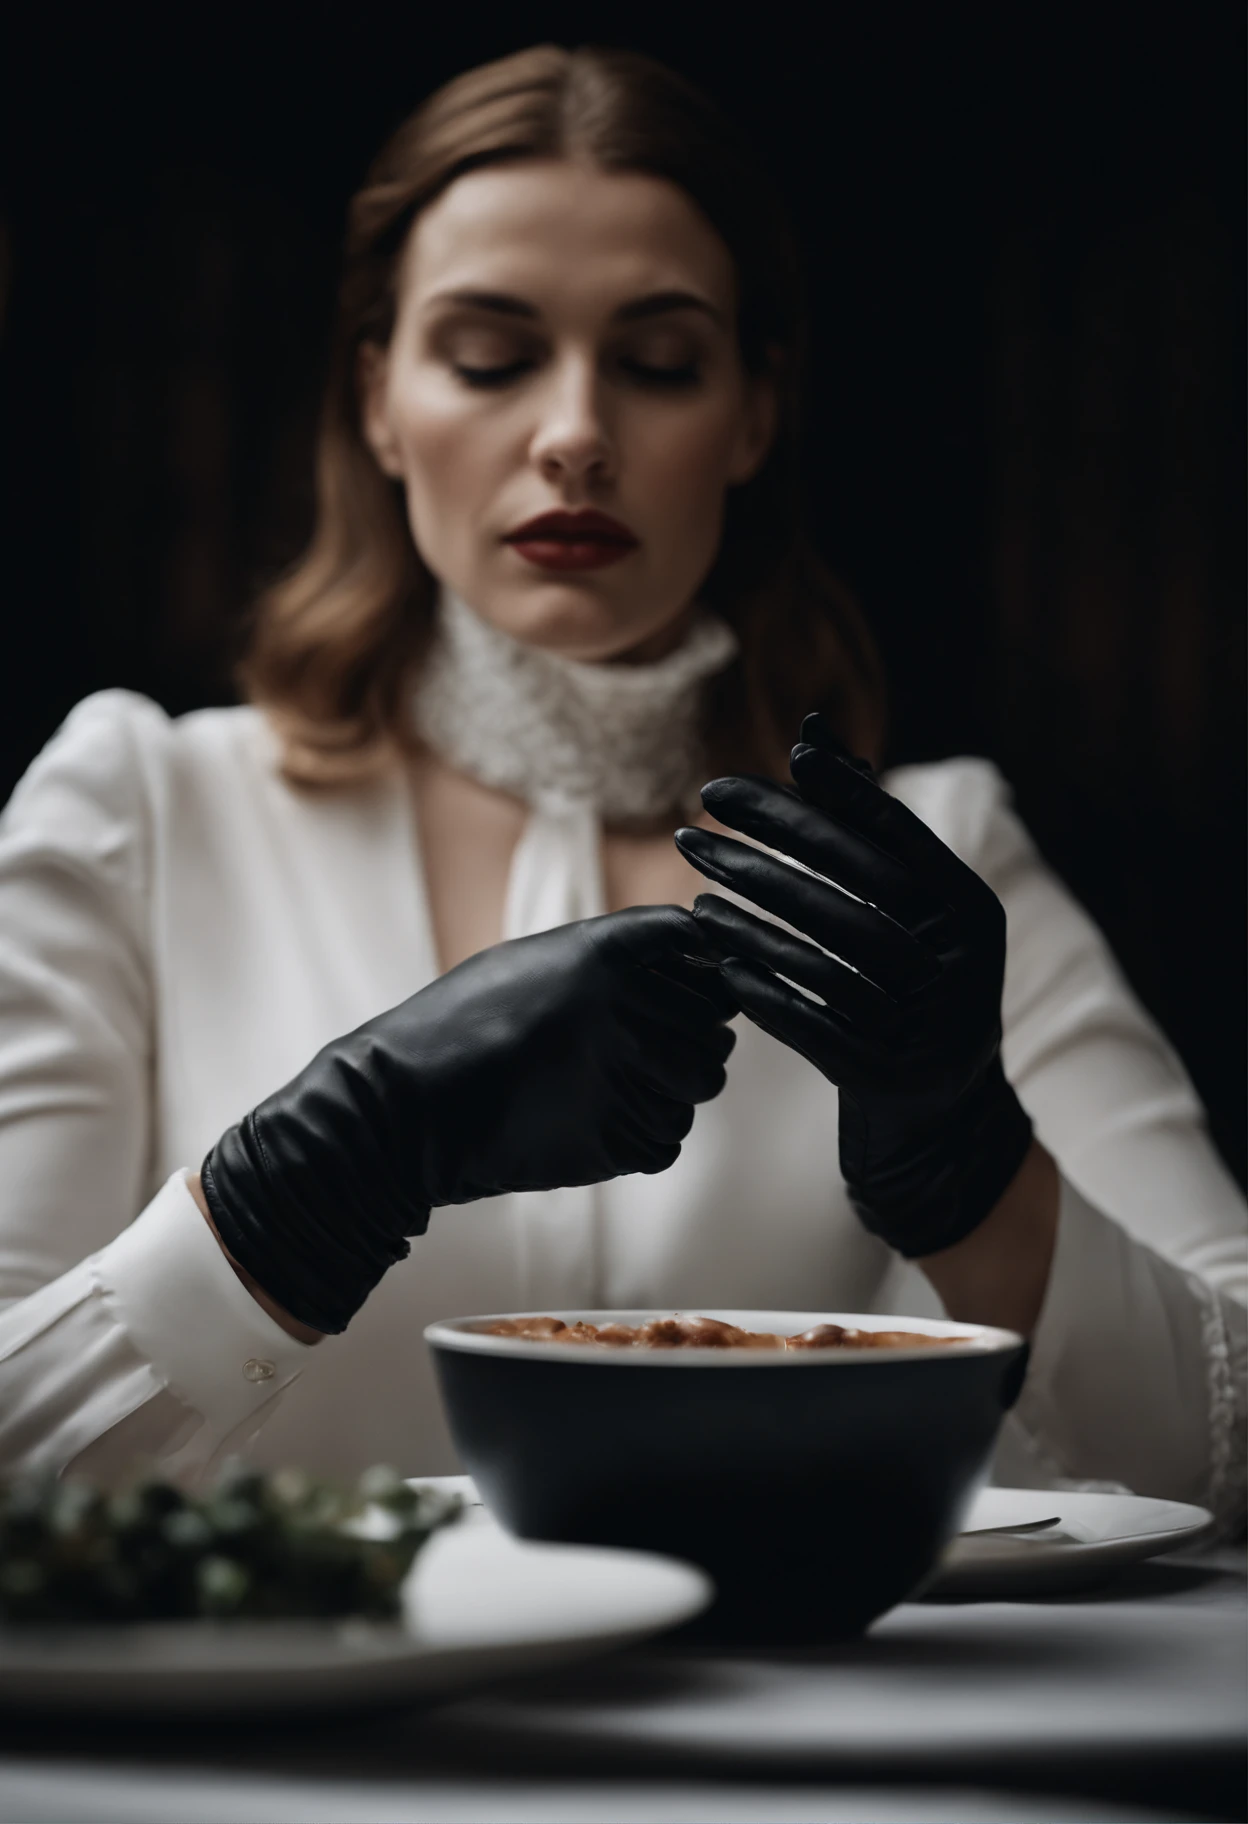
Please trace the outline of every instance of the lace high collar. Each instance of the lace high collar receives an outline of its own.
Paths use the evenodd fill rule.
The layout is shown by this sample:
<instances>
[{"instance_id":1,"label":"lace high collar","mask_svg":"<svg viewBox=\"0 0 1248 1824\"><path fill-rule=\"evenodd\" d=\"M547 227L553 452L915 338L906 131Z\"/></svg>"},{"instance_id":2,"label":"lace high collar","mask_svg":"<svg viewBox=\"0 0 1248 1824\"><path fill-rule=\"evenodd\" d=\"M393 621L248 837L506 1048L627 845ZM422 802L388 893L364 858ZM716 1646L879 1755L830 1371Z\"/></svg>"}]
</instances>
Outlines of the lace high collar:
<instances>
[{"instance_id":1,"label":"lace high collar","mask_svg":"<svg viewBox=\"0 0 1248 1824\"><path fill-rule=\"evenodd\" d=\"M652 664L586 663L563 658L522 643L488 623L452 592L441 590L435 638L417 683L414 705L415 732L447 763L482 783L510 793L537 808L556 810L586 803L611 825L643 825L673 811L688 817L700 809L696 790L706 775L699 728L702 685L736 656L738 640L724 620L702 612L677 650Z\"/></svg>"}]
</instances>

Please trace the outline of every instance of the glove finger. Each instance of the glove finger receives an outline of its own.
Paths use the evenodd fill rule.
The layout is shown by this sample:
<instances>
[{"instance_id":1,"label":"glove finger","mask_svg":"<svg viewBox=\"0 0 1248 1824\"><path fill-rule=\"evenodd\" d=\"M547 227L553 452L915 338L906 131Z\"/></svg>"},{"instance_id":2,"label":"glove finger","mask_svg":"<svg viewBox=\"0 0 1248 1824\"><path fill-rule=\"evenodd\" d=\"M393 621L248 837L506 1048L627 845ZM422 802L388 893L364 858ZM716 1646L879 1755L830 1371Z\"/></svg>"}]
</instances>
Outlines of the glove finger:
<instances>
[{"instance_id":1,"label":"glove finger","mask_svg":"<svg viewBox=\"0 0 1248 1824\"><path fill-rule=\"evenodd\" d=\"M709 1003L717 1021L727 1021L736 1017L740 1010L717 965L713 960L699 956L695 958L673 956L660 965L648 966L646 971L667 982L675 984Z\"/></svg>"},{"instance_id":2,"label":"glove finger","mask_svg":"<svg viewBox=\"0 0 1248 1824\"><path fill-rule=\"evenodd\" d=\"M844 960L897 999L933 981L940 971L934 954L886 915L837 888L753 847L705 830L691 828L677 831L676 842L687 859L705 875L780 918L807 937Z\"/></svg>"},{"instance_id":3,"label":"glove finger","mask_svg":"<svg viewBox=\"0 0 1248 1824\"><path fill-rule=\"evenodd\" d=\"M946 910L944 903L924 887L909 868L844 823L798 793L761 778L736 776L714 780L702 789L703 802L719 822L791 858L880 909L908 929L930 929Z\"/></svg>"},{"instance_id":4,"label":"glove finger","mask_svg":"<svg viewBox=\"0 0 1248 1824\"><path fill-rule=\"evenodd\" d=\"M717 1047L723 1046L723 1057L731 1050L732 1034L724 1021L740 1011L726 983L718 988L719 1006L715 1000L719 971L711 956L694 970L701 984L696 992L661 971L642 968L627 971L612 994L612 1004L620 1011L628 1010L676 1034Z\"/></svg>"},{"instance_id":5,"label":"glove finger","mask_svg":"<svg viewBox=\"0 0 1248 1824\"><path fill-rule=\"evenodd\" d=\"M613 1081L614 1103L610 1120L604 1126L604 1142L616 1175L640 1171L650 1173L665 1170L679 1154L681 1143L692 1127L695 1111L691 1104L647 1088L622 1070Z\"/></svg>"},{"instance_id":6,"label":"glove finger","mask_svg":"<svg viewBox=\"0 0 1248 1824\"><path fill-rule=\"evenodd\" d=\"M582 939L598 952L609 969L627 983L627 992L657 1018L695 1035L739 1012L705 947L700 928L688 910L672 905L638 906L582 922L578 928Z\"/></svg>"},{"instance_id":7,"label":"glove finger","mask_svg":"<svg viewBox=\"0 0 1248 1824\"><path fill-rule=\"evenodd\" d=\"M769 1034L804 1057L834 1083L852 1080L854 1062L858 1049L854 1034L829 1010L819 1008L757 964L741 957L726 958L721 965L747 1016Z\"/></svg>"},{"instance_id":8,"label":"glove finger","mask_svg":"<svg viewBox=\"0 0 1248 1824\"><path fill-rule=\"evenodd\" d=\"M870 777L821 746L800 743L791 751L790 770L804 797L910 870L914 879L955 907L975 903L986 889L978 877L917 816Z\"/></svg>"},{"instance_id":9,"label":"glove finger","mask_svg":"<svg viewBox=\"0 0 1248 1824\"><path fill-rule=\"evenodd\" d=\"M696 899L693 912L722 956L753 960L790 981L819 994L825 1004L849 1020L854 1027L881 1039L897 1032L902 1012L896 1003L865 976L856 973L845 964L719 896L707 893Z\"/></svg>"},{"instance_id":10,"label":"glove finger","mask_svg":"<svg viewBox=\"0 0 1248 1824\"><path fill-rule=\"evenodd\" d=\"M634 1008L619 1011L626 1066L637 1081L664 1096L693 1104L710 1100L720 1093L726 1080L725 1063L737 1036L722 1026L706 1039L698 1042L669 1028L644 1019Z\"/></svg>"},{"instance_id":11,"label":"glove finger","mask_svg":"<svg viewBox=\"0 0 1248 1824\"><path fill-rule=\"evenodd\" d=\"M826 716L822 712L816 711L804 717L799 733L799 743L821 747L843 761L848 762L856 771L873 780L878 776L870 761L862 756L854 755L836 733Z\"/></svg>"},{"instance_id":12,"label":"glove finger","mask_svg":"<svg viewBox=\"0 0 1248 1824\"><path fill-rule=\"evenodd\" d=\"M639 1125L646 1133L651 1144L664 1148L679 1145L691 1130L695 1117L695 1107L690 1101L650 1092L644 1098L638 1118Z\"/></svg>"},{"instance_id":13,"label":"glove finger","mask_svg":"<svg viewBox=\"0 0 1248 1824\"><path fill-rule=\"evenodd\" d=\"M703 940L691 913L679 906L667 904L637 906L583 921L580 928L584 940L603 954L612 964L624 961L656 968L674 960L705 955Z\"/></svg>"},{"instance_id":14,"label":"glove finger","mask_svg":"<svg viewBox=\"0 0 1248 1824\"><path fill-rule=\"evenodd\" d=\"M678 1143L670 1147L657 1148L651 1162L637 1168L644 1175L657 1175L669 1169L680 1155L681 1147Z\"/></svg>"}]
</instances>

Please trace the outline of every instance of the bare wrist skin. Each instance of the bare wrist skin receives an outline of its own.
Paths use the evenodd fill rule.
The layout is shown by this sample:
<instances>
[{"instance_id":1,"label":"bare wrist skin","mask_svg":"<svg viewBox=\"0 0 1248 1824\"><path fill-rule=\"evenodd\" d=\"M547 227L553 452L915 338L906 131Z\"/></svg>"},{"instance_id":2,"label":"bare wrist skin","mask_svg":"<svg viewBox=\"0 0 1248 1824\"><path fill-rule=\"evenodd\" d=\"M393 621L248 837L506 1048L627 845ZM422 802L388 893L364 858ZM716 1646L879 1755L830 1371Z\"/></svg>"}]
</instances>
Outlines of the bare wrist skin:
<instances>
[{"instance_id":1,"label":"bare wrist skin","mask_svg":"<svg viewBox=\"0 0 1248 1824\"><path fill-rule=\"evenodd\" d=\"M950 1319L1009 1328L1029 1337L1038 1320L1048 1284L1056 1238L1061 1184L1054 1159L1039 1142L1034 1139L1016 1175L984 1222L960 1243L920 1259L918 1263L940 1297Z\"/></svg>"},{"instance_id":2,"label":"bare wrist skin","mask_svg":"<svg viewBox=\"0 0 1248 1824\"><path fill-rule=\"evenodd\" d=\"M323 1340L323 1334L299 1322L274 1301L260 1285L242 1268L225 1247L213 1221L202 1187L200 1175L196 1173L187 1179L188 1188L217 1242L236 1275L253 1298L280 1327L295 1339L310 1346Z\"/></svg>"}]
</instances>

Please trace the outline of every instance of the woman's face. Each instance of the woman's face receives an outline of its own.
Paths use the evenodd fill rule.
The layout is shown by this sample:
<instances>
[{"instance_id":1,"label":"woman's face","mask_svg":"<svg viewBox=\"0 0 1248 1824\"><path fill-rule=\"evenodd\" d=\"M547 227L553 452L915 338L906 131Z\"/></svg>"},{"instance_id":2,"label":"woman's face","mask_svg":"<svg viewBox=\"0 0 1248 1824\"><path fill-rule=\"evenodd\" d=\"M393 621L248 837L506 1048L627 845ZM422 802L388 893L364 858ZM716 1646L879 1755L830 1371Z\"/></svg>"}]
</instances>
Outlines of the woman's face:
<instances>
[{"instance_id":1,"label":"woman's face","mask_svg":"<svg viewBox=\"0 0 1248 1824\"><path fill-rule=\"evenodd\" d=\"M402 262L396 326L388 350L365 349L361 373L365 434L383 470L404 483L411 533L428 568L487 619L521 641L582 661L655 658L677 642L719 545L727 489L753 475L765 457L774 419L771 387L746 375L737 348L734 268L725 244L678 187L644 174L611 174L574 162L550 161L491 168L463 176L416 220ZM552 512L573 517L517 538L529 523Z\"/></svg>"}]
</instances>

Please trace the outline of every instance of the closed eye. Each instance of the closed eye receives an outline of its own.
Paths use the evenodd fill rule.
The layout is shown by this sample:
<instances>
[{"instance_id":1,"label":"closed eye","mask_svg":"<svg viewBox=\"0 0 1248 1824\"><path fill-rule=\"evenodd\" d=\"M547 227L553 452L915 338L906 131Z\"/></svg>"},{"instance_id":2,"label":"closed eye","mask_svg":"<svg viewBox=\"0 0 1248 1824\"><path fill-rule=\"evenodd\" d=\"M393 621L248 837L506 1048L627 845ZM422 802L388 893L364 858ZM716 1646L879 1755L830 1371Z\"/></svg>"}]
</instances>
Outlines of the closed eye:
<instances>
[{"instance_id":1,"label":"closed eye","mask_svg":"<svg viewBox=\"0 0 1248 1824\"><path fill-rule=\"evenodd\" d=\"M533 365L526 358L502 365L480 367L455 364L455 372L467 385L480 388L500 387L518 378Z\"/></svg>"},{"instance_id":2,"label":"closed eye","mask_svg":"<svg viewBox=\"0 0 1248 1824\"><path fill-rule=\"evenodd\" d=\"M694 361L674 366L658 366L645 363L629 358L622 358L620 364L621 368L632 378L643 384L676 389L695 385L700 379L700 369Z\"/></svg>"},{"instance_id":3,"label":"closed eye","mask_svg":"<svg viewBox=\"0 0 1248 1824\"><path fill-rule=\"evenodd\" d=\"M675 365L654 365L624 356L619 362L620 370L632 381L641 385L678 390L696 385L701 377L701 371L696 361ZM504 387L531 370L535 364L531 359L523 358L506 364L483 366L456 363L453 368L458 377L468 386L483 389Z\"/></svg>"}]
</instances>

